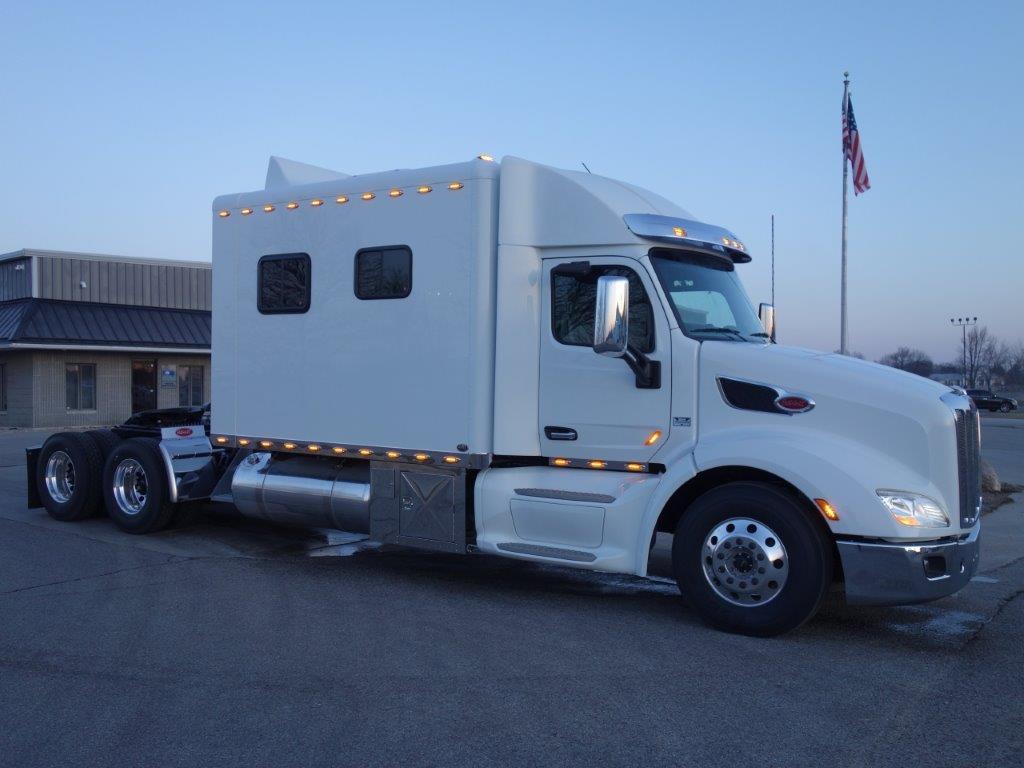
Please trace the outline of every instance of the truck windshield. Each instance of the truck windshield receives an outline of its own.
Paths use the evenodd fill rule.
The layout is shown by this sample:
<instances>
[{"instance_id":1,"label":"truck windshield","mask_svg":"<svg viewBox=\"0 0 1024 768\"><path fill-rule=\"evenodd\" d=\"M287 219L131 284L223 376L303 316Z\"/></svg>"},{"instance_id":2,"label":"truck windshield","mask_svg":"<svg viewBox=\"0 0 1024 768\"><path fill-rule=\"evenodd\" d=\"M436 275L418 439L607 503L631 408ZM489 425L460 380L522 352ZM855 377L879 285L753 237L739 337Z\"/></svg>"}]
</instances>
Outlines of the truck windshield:
<instances>
[{"instance_id":1,"label":"truck windshield","mask_svg":"<svg viewBox=\"0 0 1024 768\"><path fill-rule=\"evenodd\" d=\"M766 343L768 338L737 277L732 263L718 257L691 252L663 250L651 251L651 259L664 291L671 301L676 316L685 334L701 340L714 339L744 342Z\"/></svg>"}]
</instances>

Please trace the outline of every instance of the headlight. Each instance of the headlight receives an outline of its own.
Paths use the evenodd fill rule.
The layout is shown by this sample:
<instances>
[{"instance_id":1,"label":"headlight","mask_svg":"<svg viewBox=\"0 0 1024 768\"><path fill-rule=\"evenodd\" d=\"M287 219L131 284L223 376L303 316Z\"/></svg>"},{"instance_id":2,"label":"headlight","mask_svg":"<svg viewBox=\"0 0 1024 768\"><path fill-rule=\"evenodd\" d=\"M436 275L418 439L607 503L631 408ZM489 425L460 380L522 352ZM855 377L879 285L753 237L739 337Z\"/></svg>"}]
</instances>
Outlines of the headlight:
<instances>
[{"instance_id":1,"label":"headlight","mask_svg":"<svg viewBox=\"0 0 1024 768\"><path fill-rule=\"evenodd\" d=\"M902 525L914 527L940 528L950 526L949 518L938 503L927 497L906 492L887 490L878 490L877 493L884 506L890 511L896 521Z\"/></svg>"}]
</instances>

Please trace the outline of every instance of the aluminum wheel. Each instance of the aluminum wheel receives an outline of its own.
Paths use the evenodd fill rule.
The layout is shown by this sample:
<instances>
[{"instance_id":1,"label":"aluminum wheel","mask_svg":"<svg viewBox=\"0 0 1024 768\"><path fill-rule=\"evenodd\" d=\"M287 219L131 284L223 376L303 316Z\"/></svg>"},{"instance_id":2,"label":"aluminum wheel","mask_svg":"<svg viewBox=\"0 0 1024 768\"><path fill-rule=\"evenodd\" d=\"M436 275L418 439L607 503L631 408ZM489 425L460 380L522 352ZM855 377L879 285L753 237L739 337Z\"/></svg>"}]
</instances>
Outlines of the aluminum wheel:
<instances>
[{"instance_id":1,"label":"aluminum wheel","mask_svg":"<svg viewBox=\"0 0 1024 768\"><path fill-rule=\"evenodd\" d=\"M47 491L54 500L61 504L69 502L75 489L75 469L74 464L69 454L64 451L58 450L53 453L47 461L45 473L45 483Z\"/></svg>"},{"instance_id":2,"label":"aluminum wheel","mask_svg":"<svg viewBox=\"0 0 1024 768\"><path fill-rule=\"evenodd\" d=\"M787 580L789 567L788 554L779 536L762 522L746 518L731 518L719 524L706 537L702 552L702 564L706 579L718 596L732 604L747 607L768 603L782 591Z\"/></svg>"},{"instance_id":3,"label":"aluminum wheel","mask_svg":"<svg viewBox=\"0 0 1024 768\"><path fill-rule=\"evenodd\" d=\"M140 462L133 458L126 458L119 463L115 469L113 481L113 495L118 506L123 513L130 516L137 515L145 505L148 493L148 481L145 471Z\"/></svg>"}]
</instances>

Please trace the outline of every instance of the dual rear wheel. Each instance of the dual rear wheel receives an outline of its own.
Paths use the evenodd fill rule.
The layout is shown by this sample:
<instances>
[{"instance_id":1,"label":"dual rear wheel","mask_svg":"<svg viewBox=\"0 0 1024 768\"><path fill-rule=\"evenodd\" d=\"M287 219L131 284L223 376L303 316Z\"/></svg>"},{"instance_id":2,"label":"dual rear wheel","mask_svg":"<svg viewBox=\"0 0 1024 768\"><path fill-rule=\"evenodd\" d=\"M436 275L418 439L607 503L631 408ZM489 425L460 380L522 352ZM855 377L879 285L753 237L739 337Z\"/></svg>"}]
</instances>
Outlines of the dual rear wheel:
<instances>
[{"instance_id":1,"label":"dual rear wheel","mask_svg":"<svg viewBox=\"0 0 1024 768\"><path fill-rule=\"evenodd\" d=\"M36 483L41 502L52 518L63 521L85 520L105 510L114 523L124 531L137 534L153 532L167 527L176 506L170 503L166 472L156 439L134 438L122 440L107 429L80 433L68 432L55 434L44 443L37 460Z\"/></svg>"}]
</instances>

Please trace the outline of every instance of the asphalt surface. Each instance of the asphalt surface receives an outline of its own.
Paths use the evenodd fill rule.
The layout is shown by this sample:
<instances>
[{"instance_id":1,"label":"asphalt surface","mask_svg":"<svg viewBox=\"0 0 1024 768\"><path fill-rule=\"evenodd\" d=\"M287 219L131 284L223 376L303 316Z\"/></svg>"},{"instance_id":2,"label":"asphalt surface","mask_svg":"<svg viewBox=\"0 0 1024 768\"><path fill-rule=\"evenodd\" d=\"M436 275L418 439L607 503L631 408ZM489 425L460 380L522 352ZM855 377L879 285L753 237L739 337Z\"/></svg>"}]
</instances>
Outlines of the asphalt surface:
<instances>
[{"instance_id":1,"label":"asphalt surface","mask_svg":"<svg viewBox=\"0 0 1024 768\"><path fill-rule=\"evenodd\" d=\"M994 415L982 414L982 436L983 456L994 468L1002 481L1024 487L1024 418L1007 418Z\"/></svg>"},{"instance_id":2,"label":"asphalt surface","mask_svg":"<svg viewBox=\"0 0 1024 768\"><path fill-rule=\"evenodd\" d=\"M665 579L644 580L588 573L479 556L461 557L327 545L318 537L227 519L199 517L191 526L140 538L121 534L105 519L66 525L24 508L23 446L39 440L38 433L0 433L0 766L19 766L553 766L583 764L590 766L1019 766L1023 747L1024 545L1013 555L1018 519L1004 517L1001 540L1011 548L995 566L982 560L982 573L960 594L922 607L853 610L833 596L817 619L788 636L765 641L728 635L703 627ZM1006 460L1024 465L1024 429L985 441L985 450L1006 451ZM659 572L664 573L666 540L658 544Z\"/></svg>"}]
</instances>

